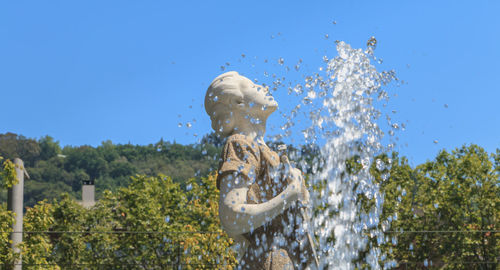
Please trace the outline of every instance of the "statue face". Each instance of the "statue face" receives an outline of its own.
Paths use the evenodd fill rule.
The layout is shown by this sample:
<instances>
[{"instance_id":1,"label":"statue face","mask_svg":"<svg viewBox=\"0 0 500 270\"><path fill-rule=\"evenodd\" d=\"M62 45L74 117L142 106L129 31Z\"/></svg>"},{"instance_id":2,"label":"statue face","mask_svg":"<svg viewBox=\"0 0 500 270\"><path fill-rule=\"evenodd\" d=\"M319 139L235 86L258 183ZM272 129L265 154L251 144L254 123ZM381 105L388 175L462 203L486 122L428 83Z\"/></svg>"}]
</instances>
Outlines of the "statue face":
<instances>
[{"instance_id":1,"label":"statue face","mask_svg":"<svg viewBox=\"0 0 500 270\"><path fill-rule=\"evenodd\" d=\"M243 94L243 98L242 102L245 104L250 116L260 118L266 118L273 112L277 109L278 105L276 101L269 92L268 88L264 88L263 86L254 84L251 80L245 77L241 76L240 90Z\"/></svg>"},{"instance_id":2,"label":"statue face","mask_svg":"<svg viewBox=\"0 0 500 270\"><path fill-rule=\"evenodd\" d=\"M212 123L212 127L215 131L224 136L228 136L235 130L235 126L241 130L243 125L252 124L264 124L259 128L265 130L265 121L273 111L277 110L278 104L274 99L267 89L260 85L257 85L249 79L236 73L238 72L233 71L219 75L211 84L207 90L205 98L205 108L211 119Z\"/></svg>"}]
</instances>

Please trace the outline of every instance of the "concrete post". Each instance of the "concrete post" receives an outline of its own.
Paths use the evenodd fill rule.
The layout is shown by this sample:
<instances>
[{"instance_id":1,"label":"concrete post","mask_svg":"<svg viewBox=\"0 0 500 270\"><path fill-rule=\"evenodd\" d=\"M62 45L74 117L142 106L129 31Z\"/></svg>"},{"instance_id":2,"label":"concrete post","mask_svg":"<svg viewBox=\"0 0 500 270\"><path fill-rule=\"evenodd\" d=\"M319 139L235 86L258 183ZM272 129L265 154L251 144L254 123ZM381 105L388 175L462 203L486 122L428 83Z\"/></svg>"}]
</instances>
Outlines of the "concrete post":
<instances>
[{"instance_id":1,"label":"concrete post","mask_svg":"<svg viewBox=\"0 0 500 270\"><path fill-rule=\"evenodd\" d=\"M29 179L29 177L27 173L24 168L24 164L22 160L18 158L14 158L14 163L16 166L16 172L18 180L17 184L8 189L8 210L12 211L15 215L15 220L13 224L13 231L14 231L11 235L12 244L11 245L15 253L20 253L20 250L17 246L22 242L23 236L23 208L24 178L25 174ZM15 261L14 270L22 270L22 261L20 256L19 259Z\"/></svg>"},{"instance_id":2,"label":"concrete post","mask_svg":"<svg viewBox=\"0 0 500 270\"><path fill-rule=\"evenodd\" d=\"M94 181L83 181L82 186L82 206L89 208L95 205L95 188Z\"/></svg>"}]
</instances>

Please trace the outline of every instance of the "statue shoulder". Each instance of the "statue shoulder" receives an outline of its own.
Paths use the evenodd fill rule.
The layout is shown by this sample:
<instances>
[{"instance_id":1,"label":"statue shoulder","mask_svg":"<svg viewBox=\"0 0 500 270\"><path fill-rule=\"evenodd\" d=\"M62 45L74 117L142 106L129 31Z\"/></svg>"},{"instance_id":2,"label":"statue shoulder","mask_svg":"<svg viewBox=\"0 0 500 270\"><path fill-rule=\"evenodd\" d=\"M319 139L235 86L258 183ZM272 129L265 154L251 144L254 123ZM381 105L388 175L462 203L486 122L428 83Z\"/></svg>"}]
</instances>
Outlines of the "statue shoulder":
<instances>
[{"instance_id":1,"label":"statue shoulder","mask_svg":"<svg viewBox=\"0 0 500 270\"><path fill-rule=\"evenodd\" d=\"M250 147L255 150L259 149L259 148L258 144L251 139L250 140L247 136L240 134L234 134L226 138L225 147L228 147L229 145L233 146L235 145L242 148Z\"/></svg>"}]
</instances>

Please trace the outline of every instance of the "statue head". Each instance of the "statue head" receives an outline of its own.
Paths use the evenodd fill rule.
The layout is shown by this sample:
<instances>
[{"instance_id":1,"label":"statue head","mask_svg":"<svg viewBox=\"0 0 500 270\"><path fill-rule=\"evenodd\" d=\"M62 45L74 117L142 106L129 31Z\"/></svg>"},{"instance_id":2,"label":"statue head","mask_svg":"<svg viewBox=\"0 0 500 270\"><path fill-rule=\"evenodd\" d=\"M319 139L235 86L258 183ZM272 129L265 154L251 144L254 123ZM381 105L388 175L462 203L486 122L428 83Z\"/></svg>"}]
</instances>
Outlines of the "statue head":
<instances>
[{"instance_id":1,"label":"statue head","mask_svg":"<svg viewBox=\"0 0 500 270\"><path fill-rule=\"evenodd\" d=\"M276 110L278 104L270 94L268 88L263 86L254 84L250 79L240 75L235 71L231 71L220 75L213 80L206 93L205 100L205 110L210 117L212 122L212 127L218 135L226 137L234 133L236 127L243 122L257 125L265 122L270 114Z\"/></svg>"}]
</instances>

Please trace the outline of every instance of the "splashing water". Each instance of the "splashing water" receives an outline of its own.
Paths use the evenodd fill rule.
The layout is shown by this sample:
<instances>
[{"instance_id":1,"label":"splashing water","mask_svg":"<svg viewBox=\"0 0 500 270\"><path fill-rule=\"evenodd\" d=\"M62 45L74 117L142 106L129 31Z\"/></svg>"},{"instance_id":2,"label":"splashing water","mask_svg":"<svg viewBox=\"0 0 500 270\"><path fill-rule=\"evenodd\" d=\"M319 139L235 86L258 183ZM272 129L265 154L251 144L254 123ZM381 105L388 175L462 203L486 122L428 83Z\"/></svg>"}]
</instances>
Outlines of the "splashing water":
<instances>
[{"instance_id":1,"label":"splashing water","mask_svg":"<svg viewBox=\"0 0 500 270\"><path fill-rule=\"evenodd\" d=\"M353 262L357 257L359 251L365 249L368 243L368 238L363 232L377 227L382 210L383 196L379 191L378 185L374 182L369 170L374 156L382 150L380 142L383 133L374 121L380 114L372 105L373 95L380 94L381 84L388 78L378 72L370 63L368 55L361 50L355 50L341 41L337 47L340 56L329 62L327 71L329 83L330 95L326 95L323 102L324 108L330 113L314 116L313 121L316 127L320 127L334 123L338 132L326 134L339 134L326 137L327 141L321 152L325 163L324 169L314 177L314 182L320 182L326 179L326 186L320 193L320 198L326 195L328 207L314 218L313 226L319 229L320 246L325 259L321 262L330 268L337 268L350 269L354 268ZM361 167L358 173L349 175L345 174L347 160L356 156L359 157ZM375 206L367 213L362 213L357 198L359 194L364 195L369 200L375 200ZM374 269L378 268L378 260L380 253L379 248L372 248L367 255L366 262ZM334 233L335 241L333 245L324 241ZM374 230L371 235L382 238L382 232ZM328 218L332 213L336 213L336 218ZM321 206L326 202L320 200Z\"/></svg>"},{"instance_id":2,"label":"splashing water","mask_svg":"<svg viewBox=\"0 0 500 270\"><path fill-rule=\"evenodd\" d=\"M305 77L305 83L296 85L291 91L303 96L302 102L293 109L289 116L288 121L283 127L285 136L291 134L297 114L302 111L310 118L310 126L303 131L304 138L308 144L321 144L320 157L316 158L312 165L312 184L317 189L313 194L313 207L315 213L309 226L319 240L318 254L320 258L320 269L354 269L363 263L369 265L371 269L380 269L378 261L385 257L377 246L386 241L380 228L388 229L389 225L388 221L380 221L384 197L370 172L370 168L374 163L378 169L390 166L379 160L374 160L375 156L391 149L381 144L383 133L377 123L381 113L373 106L376 101L387 100L388 94L381 88L395 79L394 72L378 72L371 62L376 41L373 37L369 41L367 50L355 49L343 42L337 42L338 57L327 61L323 75L317 74ZM362 207L361 200L373 202L373 208ZM305 161L298 162L303 171L310 169ZM378 239L378 244L370 243L370 239Z\"/></svg>"},{"instance_id":3,"label":"splashing water","mask_svg":"<svg viewBox=\"0 0 500 270\"><path fill-rule=\"evenodd\" d=\"M380 191L379 184L370 172L370 168L374 166L380 171L389 168L391 160L376 159L377 155L389 152L394 145L383 146L382 139L384 134L379 125L381 113L376 107L377 102L388 101L388 95L383 87L397 79L393 71L378 72L372 62L382 63L373 55L377 40L373 37L368 40L366 50L354 49L344 42L337 42L338 56L333 59L323 56L324 67L320 67L318 73L306 75L303 83L291 83L283 77L264 72L264 78L274 78L269 86L274 92L279 88L288 88L288 95L300 97L300 101L290 112L284 113L287 122L281 127L280 134L272 138L276 141L296 134L298 129L297 122L308 123L302 132L306 145L321 146L312 163L303 157L294 158L291 152L291 159L296 161L303 172L313 172L308 182L315 190L310 190L312 203L312 221L303 225L319 239L317 250L320 260L319 269L346 269L365 268L366 264L371 269L381 269L380 262L387 268L395 266L395 262L385 260L386 256L379 247L387 241L383 231L390 227L390 221L381 219L384 196ZM405 128L404 124L392 123L390 117L386 115L389 135L394 137L394 132ZM295 71L303 73L301 58L294 66ZM289 72L284 59L280 57L277 62ZM306 122L300 118L303 113L307 116ZM388 178L388 174L382 174L383 181ZM226 70L223 65L220 70Z\"/></svg>"}]
</instances>

